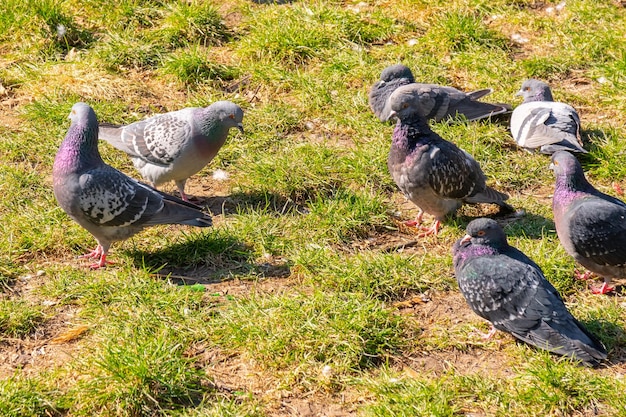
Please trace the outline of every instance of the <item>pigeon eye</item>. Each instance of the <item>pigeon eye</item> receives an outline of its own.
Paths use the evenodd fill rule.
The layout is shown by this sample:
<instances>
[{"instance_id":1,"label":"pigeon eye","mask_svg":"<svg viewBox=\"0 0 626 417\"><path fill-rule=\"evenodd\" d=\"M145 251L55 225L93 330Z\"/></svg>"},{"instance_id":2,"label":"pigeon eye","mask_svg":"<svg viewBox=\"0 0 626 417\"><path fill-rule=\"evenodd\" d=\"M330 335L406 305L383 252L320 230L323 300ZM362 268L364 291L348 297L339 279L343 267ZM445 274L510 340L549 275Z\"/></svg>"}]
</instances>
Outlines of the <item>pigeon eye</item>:
<instances>
[{"instance_id":1,"label":"pigeon eye","mask_svg":"<svg viewBox=\"0 0 626 417\"><path fill-rule=\"evenodd\" d=\"M232 119L234 119L235 115L234 114L230 114L228 117Z\"/></svg>"},{"instance_id":2,"label":"pigeon eye","mask_svg":"<svg viewBox=\"0 0 626 417\"><path fill-rule=\"evenodd\" d=\"M405 109L409 107L408 103L404 103L402 106L403 109Z\"/></svg>"},{"instance_id":3,"label":"pigeon eye","mask_svg":"<svg viewBox=\"0 0 626 417\"><path fill-rule=\"evenodd\" d=\"M485 231L481 230L477 232L477 236L481 237L485 235Z\"/></svg>"},{"instance_id":4,"label":"pigeon eye","mask_svg":"<svg viewBox=\"0 0 626 417\"><path fill-rule=\"evenodd\" d=\"M553 162L554 165L559 165L557 161L556 160L554 161Z\"/></svg>"}]
</instances>

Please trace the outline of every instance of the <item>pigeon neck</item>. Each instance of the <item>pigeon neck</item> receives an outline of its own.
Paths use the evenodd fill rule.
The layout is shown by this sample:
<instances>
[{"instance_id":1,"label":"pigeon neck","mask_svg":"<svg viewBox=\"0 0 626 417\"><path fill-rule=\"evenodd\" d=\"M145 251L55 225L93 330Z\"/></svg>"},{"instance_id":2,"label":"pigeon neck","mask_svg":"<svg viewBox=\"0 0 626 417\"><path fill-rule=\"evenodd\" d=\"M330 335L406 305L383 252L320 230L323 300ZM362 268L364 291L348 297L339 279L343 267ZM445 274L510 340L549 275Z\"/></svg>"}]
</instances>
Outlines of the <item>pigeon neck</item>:
<instances>
[{"instance_id":1,"label":"pigeon neck","mask_svg":"<svg viewBox=\"0 0 626 417\"><path fill-rule=\"evenodd\" d=\"M85 124L80 124L76 123L71 126L66 136L59 149L55 163L55 168L66 171L78 171L102 162L97 146L98 135L97 134L97 129Z\"/></svg>"},{"instance_id":2,"label":"pigeon neck","mask_svg":"<svg viewBox=\"0 0 626 417\"><path fill-rule=\"evenodd\" d=\"M432 132L427 121L423 117L416 115L412 115L411 117L405 118L398 121L393 132L393 142L396 146L410 148L414 147L415 144L419 143L421 139L428 138L430 133Z\"/></svg>"},{"instance_id":3,"label":"pigeon neck","mask_svg":"<svg viewBox=\"0 0 626 417\"><path fill-rule=\"evenodd\" d=\"M455 265L461 265L468 259L484 256L491 256L496 255L501 252L503 248L499 247L490 246L482 244L471 244L467 246L460 248L457 252L454 257L454 261Z\"/></svg>"},{"instance_id":4,"label":"pigeon neck","mask_svg":"<svg viewBox=\"0 0 626 417\"><path fill-rule=\"evenodd\" d=\"M565 206L569 204L576 196L580 192L587 192L593 190L593 188L581 172L576 172L572 174L563 174L556 177L554 198L553 199L556 207L557 204Z\"/></svg>"},{"instance_id":5,"label":"pigeon neck","mask_svg":"<svg viewBox=\"0 0 626 417\"><path fill-rule=\"evenodd\" d=\"M198 123L203 136L219 140L224 139L228 132L229 128L222 123L219 117L219 113L211 113L208 107L201 110L202 114L199 115L198 119Z\"/></svg>"}]
</instances>

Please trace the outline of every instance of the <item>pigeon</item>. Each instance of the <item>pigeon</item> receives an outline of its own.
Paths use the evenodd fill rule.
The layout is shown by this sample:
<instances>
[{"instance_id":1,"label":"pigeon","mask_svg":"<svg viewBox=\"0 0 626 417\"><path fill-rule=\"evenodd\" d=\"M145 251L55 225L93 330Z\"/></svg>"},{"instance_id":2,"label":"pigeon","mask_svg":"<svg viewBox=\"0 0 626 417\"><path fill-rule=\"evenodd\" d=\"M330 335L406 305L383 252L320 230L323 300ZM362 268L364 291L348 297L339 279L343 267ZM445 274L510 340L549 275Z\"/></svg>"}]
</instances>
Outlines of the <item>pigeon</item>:
<instances>
[{"instance_id":1,"label":"pigeon","mask_svg":"<svg viewBox=\"0 0 626 417\"><path fill-rule=\"evenodd\" d=\"M530 151L538 149L545 154L552 154L559 150L564 150L577 153L588 153L583 147L580 132L580 119L575 109L566 103L554 102L550 88L546 83L535 79L525 80L516 95L524 97L524 102L515 108L511 116L510 125L511 134L519 146Z\"/></svg>"},{"instance_id":2,"label":"pigeon","mask_svg":"<svg viewBox=\"0 0 626 417\"><path fill-rule=\"evenodd\" d=\"M468 93L463 92L452 87L430 84L416 83L410 68L400 64L396 64L385 68L381 74L380 80L373 85L369 94L369 103L373 113L382 121L389 120L390 106L388 98L398 87L410 84L417 93L423 92L427 94L415 96L423 100L422 106L424 110L425 119L433 119L437 122L462 115L470 121L478 120L511 111L511 107L505 104L494 104L483 102L477 100L491 93L493 89L484 89Z\"/></svg>"},{"instance_id":3,"label":"pigeon","mask_svg":"<svg viewBox=\"0 0 626 417\"><path fill-rule=\"evenodd\" d=\"M114 147L127 153L144 179L154 187L169 181L174 181L183 200L188 201L184 189L187 179L205 167L216 155L226 140L230 129L236 127L243 133L243 111L238 105L229 101L218 101L204 108L188 108L159 115L124 126L101 123L99 129L99 136Z\"/></svg>"},{"instance_id":4,"label":"pigeon","mask_svg":"<svg viewBox=\"0 0 626 417\"><path fill-rule=\"evenodd\" d=\"M129 177L104 163L98 151L98 122L95 112L89 105L80 102L73 105L70 115L71 125L56 155L53 167L53 191L59 205L70 217L94 236L98 243L96 248L84 257L99 259L91 267L95 269L105 266L108 262L106 258L110 247L113 242L127 239L140 231L145 227L160 224L182 224L200 227L212 226L211 216L201 211L200 207L160 192Z\"/></svg>"},{"instance_id":5,"label":"pigeon","mask_svg":"<svg viewBox=\"0 0 626 417\"><path fill-rule=\"evenodd\" d=\"M626 278L626 203L618 199L596 190L586 179L581 166L577 159L570 152L560 151L552 155L550 168L554 171L556 179L552 206L557 235L563 247L577 262L590 271L604 277L604 282L600 288L592 288L593 293L600 294L611 292L614 288L610 286L611 278ZM590 275L582 275L586 279Z\"/></svg>"},{"instance_id":6,"label":"pigeon","mask_svg":"<svg viewBox=\"0 0 626 417\"><path fill-rule=\"evenodd\" d=\"M424 212L433 215L436 220L431 228L421 235L437 234L442 221L446 215L454 213L463 203L493 203L501 206L501 212L513 212L513 208L504 202L509 196L487 186L485 176L478 163L466 152L431 130L425 117L422 97L434 93L416 90L409 84L395 90L389 98L390 108L390 118L395 117L397 121L393 134L391 147L387 162L389 170L395 182L407 198L419 207L419 212L414 222L406 223L420 225Z\"/></svg>"},{"instance_id":7,"label":"pigeon","mask_svg":"<svg viewBox=\"0 0 626 417\"><path fill-rule=\"evenodd\" d=\"M567 309L559 293L545 277L540 267L522 252L508 244L505 233L496 221L486 218L479 218L468 223L465 236L454 243L452 251L455 274L461 292L469 305L474 312L492 324L492 329L485 339L494 334L497 329L511 334L516 338L536 347L558 354L570 357L588 366L596 366L608 356L604 347Z\"/></svg>"}]
</instances>

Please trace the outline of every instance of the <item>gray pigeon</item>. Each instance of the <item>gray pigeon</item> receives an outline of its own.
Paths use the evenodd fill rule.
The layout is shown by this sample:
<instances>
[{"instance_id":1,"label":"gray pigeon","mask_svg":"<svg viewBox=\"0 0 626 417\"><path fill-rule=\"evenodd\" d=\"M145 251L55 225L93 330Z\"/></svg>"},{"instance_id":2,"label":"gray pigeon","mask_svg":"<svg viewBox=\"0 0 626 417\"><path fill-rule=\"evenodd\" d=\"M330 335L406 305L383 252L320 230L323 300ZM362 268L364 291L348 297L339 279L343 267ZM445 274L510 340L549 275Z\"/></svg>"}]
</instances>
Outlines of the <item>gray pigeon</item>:
<instances>
[{"instance_id":1,"label":"gray pigeon","mask_svg":"<svg viewBox=\"0 0 626 417\"><path fill-rule=\"evenodd\" d=\"M605 283L599 288L591 288L594 293L604 294L613 290L609 285L612 278L626 278L626 204L618 199L596 190L586 179L581 166L577 159L571 153L560 151L553 154L550 168L554 171L556 179L553 201L553 214L558 237L565 250L580 264L592 272L604 277ZM582 278L589 278L585 273Z\"/></svg>"},{"instance_id":2,"label":"gray pigeon","mask_svg":"<svg viewBox=\"0 0 626 417\"><path fill-rule=\"evenodd\" d=\"M135 167L146 181L155 187L168 181L174 181L183 200L189 201L184 192L186 180L206 166L216 155L226 140L230 129L236 127L243 133L243 110L237 105L228 101L218 101L204 108L188 108L159 115L124 126L113 125L104 123L100 124L99 133L100 138L108 142L114 147L127 153L131 158Z\"/></svg>"},{"instance_id":3,"label":"gray pigeon","mask_svg":"<svg viewBox=\"0 0 626 417\"><path fill-rule=\"evenodd\" d=\"M388 120L391 109L388 99L396 88L410 84L420 99L424 100L421 104L426 119L432 119L438 122L445 119L454 118L461 114L470 121L478 120L511 111L511 107L505 104L494 104L476 101L482 97L489 94L494 90L486 89L466 93L451 87L430 84L416 83L410 68L400 64L396 64L385 68L381 74L380 80L373 85L369 94L369 104L375 115L382 121ZM427 94L421 96L422 92Z\"/></svg>"},{"instance_id":4,"label":"gray pigeon","mask_svg":"<svg viewBox=\"0 0 626 417\"><path fill-rule=\"evenodd\" d=\"M511 116L510 126L511 134L519 146L528 150L538 149L545 154L552 154L559 150L565 150L570 152L587 153L583 146L580 134L580 119L575 109L571 106L564 103L554 101L549 86L544 82L533 79L525 80L516 95L524 97L524 102L515 108Z\"/></svg>"},{"instance_id":5,"label":"gray pigeon","mask_svg":"<svg viewBox=\"0 0 626 417\"><path fill-rule=\"evenodd\" d=\"M596 366L608 356L603 345L578 321L571 315L557 291L544 276L541 268L519 250L509 245L505 233L495 220L480 218L469 223L464 237L455 242L452 250L456 278L462 293L472 310L481 317L492 323L492 330L486 337L492 336L496 329L512 334L516 338L536 347L573 358L589 366Z\"/></svg>"},{"instance_id":6,"label":"gray pigeon","mask_svg":"<svg viewBox=\"0 0 626 417\"><path fill-rule=\"evenodd\" d=\"M469 154L452 143L445 140L431 130L424 114L422 96L433 93L415 90L411 85L405 85L395 90L389 98L390 108L390 116L398 119L393 134L391 148L388 158L388 168L397 185L407 198L419 207L420 211L414 223L420 225L424 211L433 215L436 220L433 226L425 232L422 236L438 232L441 222L446 215L453 213L464 203L493 203L499 205L505 211L515 211L505 201L509 197L487 186L485 177L478 163Z\"/></svg>"},{"instance_id":7,"label":"gray pigeon","mask_svg":"<svg viewBox=\"0 0 626 417\"><path fill-rule=\"evenodd\" d=\"M161 193L127 176L104 163L98 151L98 122L95 113L91 107L84 103L75 103L70 113L71 125L57 153L53 168L53 186L54 194L61 208L74 220L93 235L98 243L96 249L85 256L100 259L91 267L95 269L106 265L108 250L113 242L129 238L147 226L162 224L183 224L201 227L211 226L212 222L209 215L202 212L200 207L171 196Z\"/></svg>"}]
</instances>

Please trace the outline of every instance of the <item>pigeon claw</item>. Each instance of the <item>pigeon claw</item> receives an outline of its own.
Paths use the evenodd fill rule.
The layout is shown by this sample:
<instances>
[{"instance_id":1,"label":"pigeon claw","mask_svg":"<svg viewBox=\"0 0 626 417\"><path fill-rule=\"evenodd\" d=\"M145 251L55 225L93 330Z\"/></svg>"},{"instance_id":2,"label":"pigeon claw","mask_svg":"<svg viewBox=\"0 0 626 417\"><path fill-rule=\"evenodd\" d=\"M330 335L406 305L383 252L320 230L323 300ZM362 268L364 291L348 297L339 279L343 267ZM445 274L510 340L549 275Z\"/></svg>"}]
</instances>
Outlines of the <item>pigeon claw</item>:
<instances>
[{"instance_id":1,"label":"pigeon claw","mask_svg":"<svg viewBox=\"0 0 626 417\"><path fill-rule=\"evenodd\" d=\"M614 291L615 287L610 286L605 282L599 287L591 287L591 290L593 294L608 294Z\"/></svg>"},{"instance_id":2,"label":"pigeon claw","mask_svg":"<svg viewBox=\"0 0 626 417\"><path fill-rule=\"evenodd\" d=\"M100 258L99 262L94 263L90 265L90 269L95 270L104 267L109 264L113 264L115 262L113 262L106 260L106 257L107 255L103 253L100 257Z\"/></svg>"},{"instance_id":3,"label":"pigeon claw","mask_svg":"<svg viewBox=\"0 0 626 417\"><path fill-rule=\"evenodd\" d=\"M492 324L488 333L483 333L478 330L479 329L474 329L474 333L478 335L481 339L485 340L489 340L495 334L497 330Z\"/></svg>"},{"instance_id":4,"label":"pigeon claw","mask_svg":"<svg viewBox=\"0 0 626 417\"><path fill-rule=\"evenodd\" d=\"M574 275L575 279L582 280L586 280L584 281L591 279L593 274L589 271L584 271L586 272L582 273L577 270L574 273Z\"/></svg>"},{"instance_id":5,"label":"pigeon claw","mask_svg":"<svg viewBox=\"0 0 626 417\"><path fill-rule=\"evenodd\" d=\"M434 235L436 236L439 232L440 227L442 223L438 220L436 220L430 228L422 227L419 229L424 230L422 233L418 234L418 237L425 237L430 235Z\"/></svg>"}]
</instances>

